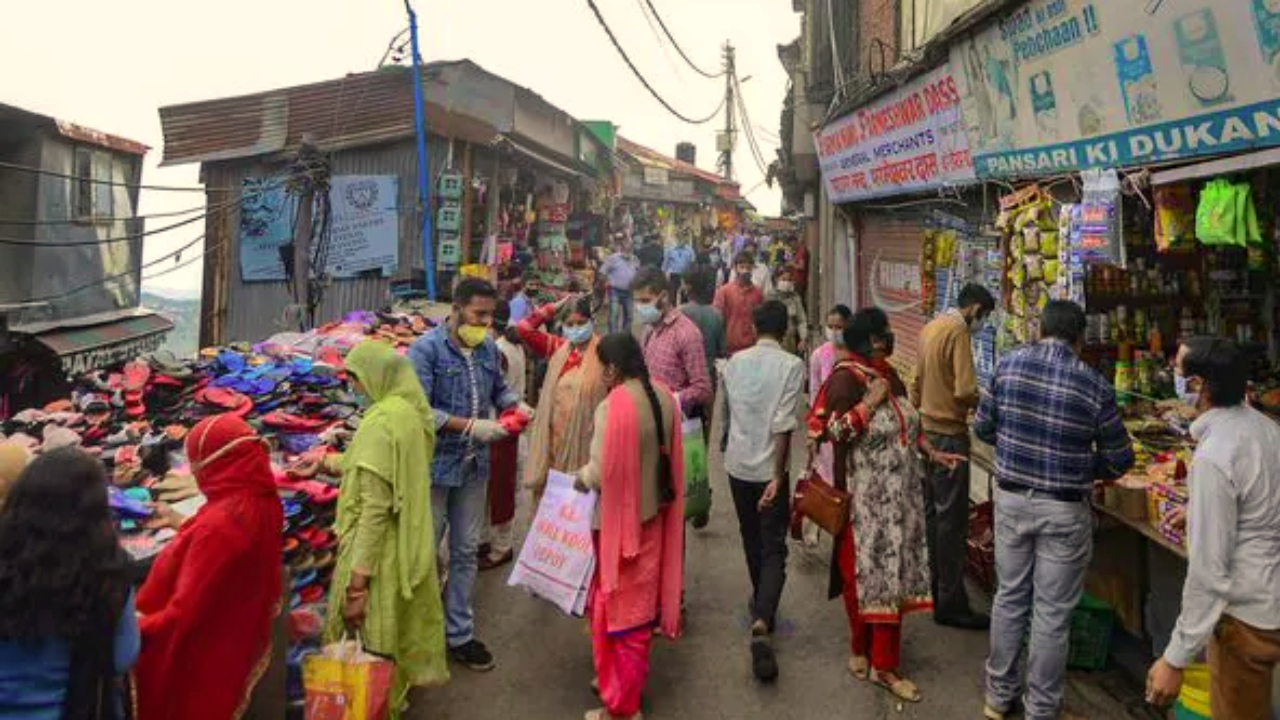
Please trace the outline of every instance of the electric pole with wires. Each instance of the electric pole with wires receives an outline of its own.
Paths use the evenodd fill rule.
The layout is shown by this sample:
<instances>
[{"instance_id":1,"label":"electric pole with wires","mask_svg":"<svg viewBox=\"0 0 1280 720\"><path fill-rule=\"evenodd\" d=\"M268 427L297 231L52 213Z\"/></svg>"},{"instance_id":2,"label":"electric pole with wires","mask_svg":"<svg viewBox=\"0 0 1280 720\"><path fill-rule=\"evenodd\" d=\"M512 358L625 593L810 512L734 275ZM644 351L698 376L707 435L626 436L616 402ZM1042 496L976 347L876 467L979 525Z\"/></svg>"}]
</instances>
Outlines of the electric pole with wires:
<instances>
[{"instance_id":1,"label":"electric pole with wires","mask_svg":"<svg viewBox=\"0 0 1280 720\"><path fill-rule=\"evenodd\" d=\"M725 102L725 128L717 143L717 148L720 152L718 167L726 180L733 181L734 177L733 168L733 154L736 136L735 119L735 50L730 42L726 41L723 51L724 74L726 79Z\"/></svg>"}]
</instances>

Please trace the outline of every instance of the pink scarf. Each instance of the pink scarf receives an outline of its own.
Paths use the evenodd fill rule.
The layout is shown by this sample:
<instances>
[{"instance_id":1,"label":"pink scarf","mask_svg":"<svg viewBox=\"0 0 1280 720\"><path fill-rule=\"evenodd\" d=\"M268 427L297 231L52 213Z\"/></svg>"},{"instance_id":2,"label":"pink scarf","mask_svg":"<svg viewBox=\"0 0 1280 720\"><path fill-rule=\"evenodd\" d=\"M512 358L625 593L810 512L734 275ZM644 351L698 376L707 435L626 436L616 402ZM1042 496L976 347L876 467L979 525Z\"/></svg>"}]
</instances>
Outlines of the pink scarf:
<instances>
[{"instance_id":1,"label":"pink scarf","mask_svg":"<svg viewBox=\"0 0 1280 720\"><path fill-rule=\"evenodd\" d=\"M644 593L627 594L630 588L644 584L645 577L630 578L631 573L642 575L649 563L638 562L642 544L641 500L641 469L639 411L629 391L623 386L618 386L606 398L608 413L603 448L599 568L602 592L611 608L617 608L620 616L642 618L647 614L652 617L650 609L642 606ZM684 535L684 490L682 438L678 419L673 418L673 426L659 431L668 433L672 476L676 497L674 501L661 507L658 514L651 522L659 524L657 531L661 533L661 556L658 566L660 631L672 639L679 634L681 596L683 587ZM657 392L670 396L665 388L655 385Z\"/></svg>"}]
</instances>

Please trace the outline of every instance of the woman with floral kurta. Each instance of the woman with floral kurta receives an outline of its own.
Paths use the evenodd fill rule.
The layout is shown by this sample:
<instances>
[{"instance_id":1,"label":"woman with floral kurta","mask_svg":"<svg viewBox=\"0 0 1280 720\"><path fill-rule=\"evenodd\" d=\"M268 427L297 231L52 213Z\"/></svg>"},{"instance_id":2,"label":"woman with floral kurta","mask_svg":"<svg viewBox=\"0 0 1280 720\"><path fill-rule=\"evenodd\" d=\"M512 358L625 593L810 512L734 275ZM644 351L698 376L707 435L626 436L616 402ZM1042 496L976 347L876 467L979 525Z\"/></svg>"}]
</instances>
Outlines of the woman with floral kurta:
<instances>
[{"instance_id":1,"label":"woman with floral kurta","mask_svg":"<svg viewBox=\"0 0 1280 720\"><path fill-rule=\"evenodd\" d=\"M851 628L850 672L859 679L873 681L906 702L918 702L922 696L914 684L899 674L902 616L932 607L923 489L924 456L938 463L954 464L959 458L933 450L923 435L917 411L907 402L905 385L887 360L895 343L886 315L876 307L856 312L844 332L844 345L829 380L818 392L808 424L812 440L834 443L833 484L854 494L851 524L836 539L832 568L831 598L842 594Z\"/></svg>"}]
</instances>

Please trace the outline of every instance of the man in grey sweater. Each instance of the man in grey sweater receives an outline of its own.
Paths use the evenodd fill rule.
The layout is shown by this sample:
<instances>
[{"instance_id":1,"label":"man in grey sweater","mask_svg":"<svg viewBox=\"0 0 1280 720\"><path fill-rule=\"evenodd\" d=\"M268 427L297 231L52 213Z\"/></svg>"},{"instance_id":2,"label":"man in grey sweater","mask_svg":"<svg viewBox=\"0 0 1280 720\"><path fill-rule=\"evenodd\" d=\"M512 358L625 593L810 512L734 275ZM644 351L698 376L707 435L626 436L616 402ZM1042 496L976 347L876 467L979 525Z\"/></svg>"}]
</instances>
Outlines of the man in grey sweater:
<instances>
[{"instance_id":1,"label":"man in grey sweater","mask_svg":"<svg viewBox=\"0 0 1280 720\"><path fill-rule=\"evenodd\" d=\"M1179 396L1202 413L1190 428L1198 444L1189 476L1190 500L1186 513L1189 561L1181 614L1168 647L1148 673L1147 700L1161 706L1178 697L1184 669L1208 646L1211 681L1212 717L1236 720L1270 719L1272 672L1280 661L1280 504L1280 425L1246 404L1249 371L1248 359L1234 343L1219 339L1193 339L1181 346L1175 364Z\"/></svg>"}]
</instances>

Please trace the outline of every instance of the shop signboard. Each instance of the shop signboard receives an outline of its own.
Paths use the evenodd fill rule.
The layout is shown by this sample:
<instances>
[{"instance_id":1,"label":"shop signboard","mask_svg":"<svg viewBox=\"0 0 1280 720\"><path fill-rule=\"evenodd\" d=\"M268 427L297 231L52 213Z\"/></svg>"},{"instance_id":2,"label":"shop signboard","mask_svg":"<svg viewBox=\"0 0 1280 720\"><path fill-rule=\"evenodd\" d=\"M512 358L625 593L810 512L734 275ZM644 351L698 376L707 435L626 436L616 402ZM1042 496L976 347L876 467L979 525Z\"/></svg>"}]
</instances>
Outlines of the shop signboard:
<instances>
[{"instance_id":1,"label":"shop signboard","mask_svg":"<svg viewBox=\"0 0 1280 720\"><path fill-rule=\"evenodd\" d=\"M391 175L380 176L336 176L332 178L329 196L331 212L326 268L327 275L334 278L350 278L367 271L380 271L385 276L392 274L398 263L398 177ZM286 191L282 177L244 179L239 234L239 253L242 281L247 282L283 281L287 278L279 251L291 242L296 202Z\"/></svg>"},{"instance_id":2,"label":"shop signboard","mask_svg":"<svg viewBox=\"0 0 1280 720\"><path fill-rule=\"evenodd\" d=\"M830 124L815 134L822 173L831 200L837 204L974 182L975 177L962 115L958 88L949 65L943 65L877 100Z\"/></svg>"},{"instance_id":3,"label":"shop signboard","mask_svg":"<svg viewBox=\"0 0 1280 720\"><path fill-rule=\"evenodd\" d=\"M163 346L167 332L162 331L150 335L129 339L118 343L87 349L61 358L62 369L70 376L79 376L96 369L107 367L128 361L158 350Z\"/></svg>"},{"instance_id":4,"label":"shop signboard","mask_svg":"<svg viewBox=\"0 0 1280 720\"><path fill-rule=\"evenodd\" d=\"M977 175L981 178L1037 176L1093 168L1136 166L1204 155L1215 155L1280 144L1280 3L1273 0L1162 0L1158 2L1082 0L1036 0L1018 8L975 36L952 47L951 61L959 87Z\"/></svg>"},{"instance_id":5,"label":"shop signboard","mask_svg":"<svg viewBox=\"0 0 1280 720\"><path fill-rule=\"evenodd\" d=\"M664 168L654 167L644 167L644 181L645 185L663 186L667 185L669 180L668 170Z\"/></svg>"}]
</instances>

